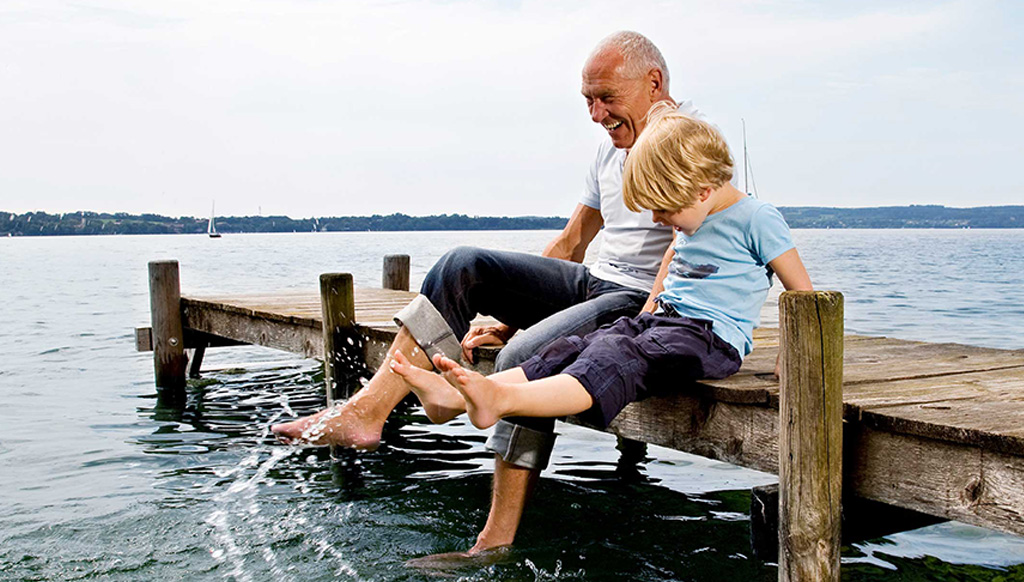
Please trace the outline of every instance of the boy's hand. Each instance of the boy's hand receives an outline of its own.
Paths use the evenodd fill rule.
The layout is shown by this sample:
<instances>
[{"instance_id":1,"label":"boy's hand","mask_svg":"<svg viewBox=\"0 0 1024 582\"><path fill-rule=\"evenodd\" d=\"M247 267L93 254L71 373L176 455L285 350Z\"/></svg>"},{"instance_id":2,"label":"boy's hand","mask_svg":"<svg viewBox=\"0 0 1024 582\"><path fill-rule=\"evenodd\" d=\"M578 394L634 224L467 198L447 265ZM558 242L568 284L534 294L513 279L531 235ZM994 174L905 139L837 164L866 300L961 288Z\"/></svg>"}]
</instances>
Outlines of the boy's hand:
<instances>
[{"instance_id":1,"label":"boy's hand","mask_svg":"<svg viewBox=\"0 0 1024 582\"><path fill-rule=\"evenodd\" d=\"M471 327L461 342L463 357L469 363L475 363L473 360L473 349L480 346L487 345L502 345L512 336L515 330L506 325L500 323L492 326L477 326Z\"/></svg>"}]
</instances>

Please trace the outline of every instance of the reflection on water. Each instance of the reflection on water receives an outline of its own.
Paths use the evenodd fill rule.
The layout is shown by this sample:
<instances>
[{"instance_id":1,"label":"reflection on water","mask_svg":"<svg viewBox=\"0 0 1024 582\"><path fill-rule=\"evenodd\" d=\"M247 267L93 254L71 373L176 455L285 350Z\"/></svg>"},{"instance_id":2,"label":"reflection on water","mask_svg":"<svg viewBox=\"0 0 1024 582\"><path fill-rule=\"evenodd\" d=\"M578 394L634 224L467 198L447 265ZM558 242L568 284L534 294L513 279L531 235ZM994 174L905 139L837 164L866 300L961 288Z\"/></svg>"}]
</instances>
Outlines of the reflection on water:
<instances>
[{"instance_id":1,"label":"reflection on water","mask_svg":"<svg viewBox=\"0 0 1024 582\"><path fill-rule=\"evenodd\" d=\"M482 449L485 435L460 418L447 426L430 426L417 406L400 408L386 426L379 451L331 460L326 450L283 447L267 435L270 423L322 408L322 375L317 364L253 347L211 351L203 380L191 383L184 402L160 402L153 393L150 355L133 353L132 326L146 323L145 261L172 255L182 260L185 289L247 291L294 286L314 287L317 273L337 270L338 257L352 258L358 284L378 284L380 255L414 248L414 280L446 248L482 237L499 247L537 251L551 233L410 233L397 243L389 236L326 235L226 237L218 247L191 237L127 237L0 241L8 323L0 328L0 391L5 397L0 423L0 578L13 580L142 579L327 580L432 580L436 577L404 566L413 557L468 548L487 517L492 457ZM522 526L515 550L501 563L452 573L455 580L775 580L775 567L751 559L748 541L749 487L773 481L770 476L661 449L617 451L613 437L563 425L563 436ZM1023 348L1018 332L1024 325L1024 234L872 231L832 233L797 230L797 241L818 285L846 292L848 327L857 332ZM957 524L944 524L844 548L844 580L989 580L1024 576L1023 540Z\"/></svg>"}]
</instances>

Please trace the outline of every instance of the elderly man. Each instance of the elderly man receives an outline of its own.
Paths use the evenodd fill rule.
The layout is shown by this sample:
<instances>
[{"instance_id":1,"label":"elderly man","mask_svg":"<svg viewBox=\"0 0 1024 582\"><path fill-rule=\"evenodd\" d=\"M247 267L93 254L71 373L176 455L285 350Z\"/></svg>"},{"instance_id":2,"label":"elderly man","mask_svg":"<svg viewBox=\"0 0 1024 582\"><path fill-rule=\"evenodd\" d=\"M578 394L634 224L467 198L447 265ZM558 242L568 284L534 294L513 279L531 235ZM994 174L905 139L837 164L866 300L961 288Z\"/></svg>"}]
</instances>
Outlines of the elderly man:
<instances>
[{"instance_id":1,"label":"elderly man","mask_svg":"<svg viewBox=\"0 0 1024 582\"><path fill-rule=\"evenodd\" d=\"M643 129L648 109L656 102L670 99L668 70L660 51L646 37L634 32L618 32L604 39L589 56L582 73L582 90L593 121L604 127L611 139L601 145L587 177L584 194L565 227L539 256L462 247L445 254L430 271L416 300L395 317L402 326L384 364L366 386L340 407L272 428L275 435L287 442L372 449L377 446L386 417L412 388L389 370L390 359L408 360L417 367L431 369L430 356L439 352L472 362L472 349L481 345L506 343L494 366L499 370L515 367L553 339L570 335L583 335L622 316L634 316L651 298L651 288L673 236L671 228L653 224L650 212L632 213L622 201L622 169L627 151ZM467 556L511 544L532 486L549 459L554 440L553 419L502 419L486 447L496 454L492 507L486 525ZM445 422L465 411L463 398L453 388L449 398L425 406L426 415L434 422ZM581 265L586 249L603 227L604 235L596 263L590 269ZM490 315L502 323L494 326L470 328L469 322L478 314ZM688 115L701 117L690 103L678 106Z\"/></svg>"}]
</instances>

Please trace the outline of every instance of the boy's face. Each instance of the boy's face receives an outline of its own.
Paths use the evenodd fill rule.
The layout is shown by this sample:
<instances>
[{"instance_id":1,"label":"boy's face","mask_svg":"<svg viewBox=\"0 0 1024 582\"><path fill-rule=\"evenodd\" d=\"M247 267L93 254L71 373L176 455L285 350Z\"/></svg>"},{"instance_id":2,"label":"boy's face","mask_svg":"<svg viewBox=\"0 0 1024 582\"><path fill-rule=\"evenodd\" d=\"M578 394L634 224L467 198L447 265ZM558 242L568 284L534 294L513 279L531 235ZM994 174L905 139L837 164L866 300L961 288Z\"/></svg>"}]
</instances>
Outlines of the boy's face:
<instances>
[{"instance_id":1,"label":"boy's face","mask_svg":"<svg viewBox=\"0 0 1024 582\"><path fill-rule=\"evenodd\" d=\"M708 215L710 208L704 201L699 200L689 207L676 210L652 210L652 217L654 222L663 225L673 227L674 230L685 233L688 237L694 235Z\"/></svg>"}]
</instances>

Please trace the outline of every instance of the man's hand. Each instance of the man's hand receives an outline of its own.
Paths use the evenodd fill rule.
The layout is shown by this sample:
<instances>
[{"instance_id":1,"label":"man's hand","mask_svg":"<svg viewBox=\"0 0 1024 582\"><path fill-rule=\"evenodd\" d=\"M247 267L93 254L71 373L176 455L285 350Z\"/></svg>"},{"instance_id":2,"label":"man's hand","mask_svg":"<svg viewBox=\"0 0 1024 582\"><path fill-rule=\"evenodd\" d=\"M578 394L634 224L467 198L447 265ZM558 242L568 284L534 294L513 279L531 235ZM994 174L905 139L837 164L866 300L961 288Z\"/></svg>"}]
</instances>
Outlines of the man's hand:
<instances>
[{"instance_id":1,"label":"man's hand","mask_svg":"<svg viewBox=\"0 0 1024 582\"><path fill-rule=\"evenodd\" d=\"M502 345L513 335L514 330L508 326L500 323L492 326L479 326L471 327L461 342L463 357L469 363L475 363L473 360L473 349L480 346L487 345Z\"/></svg>"}]
</instances>

